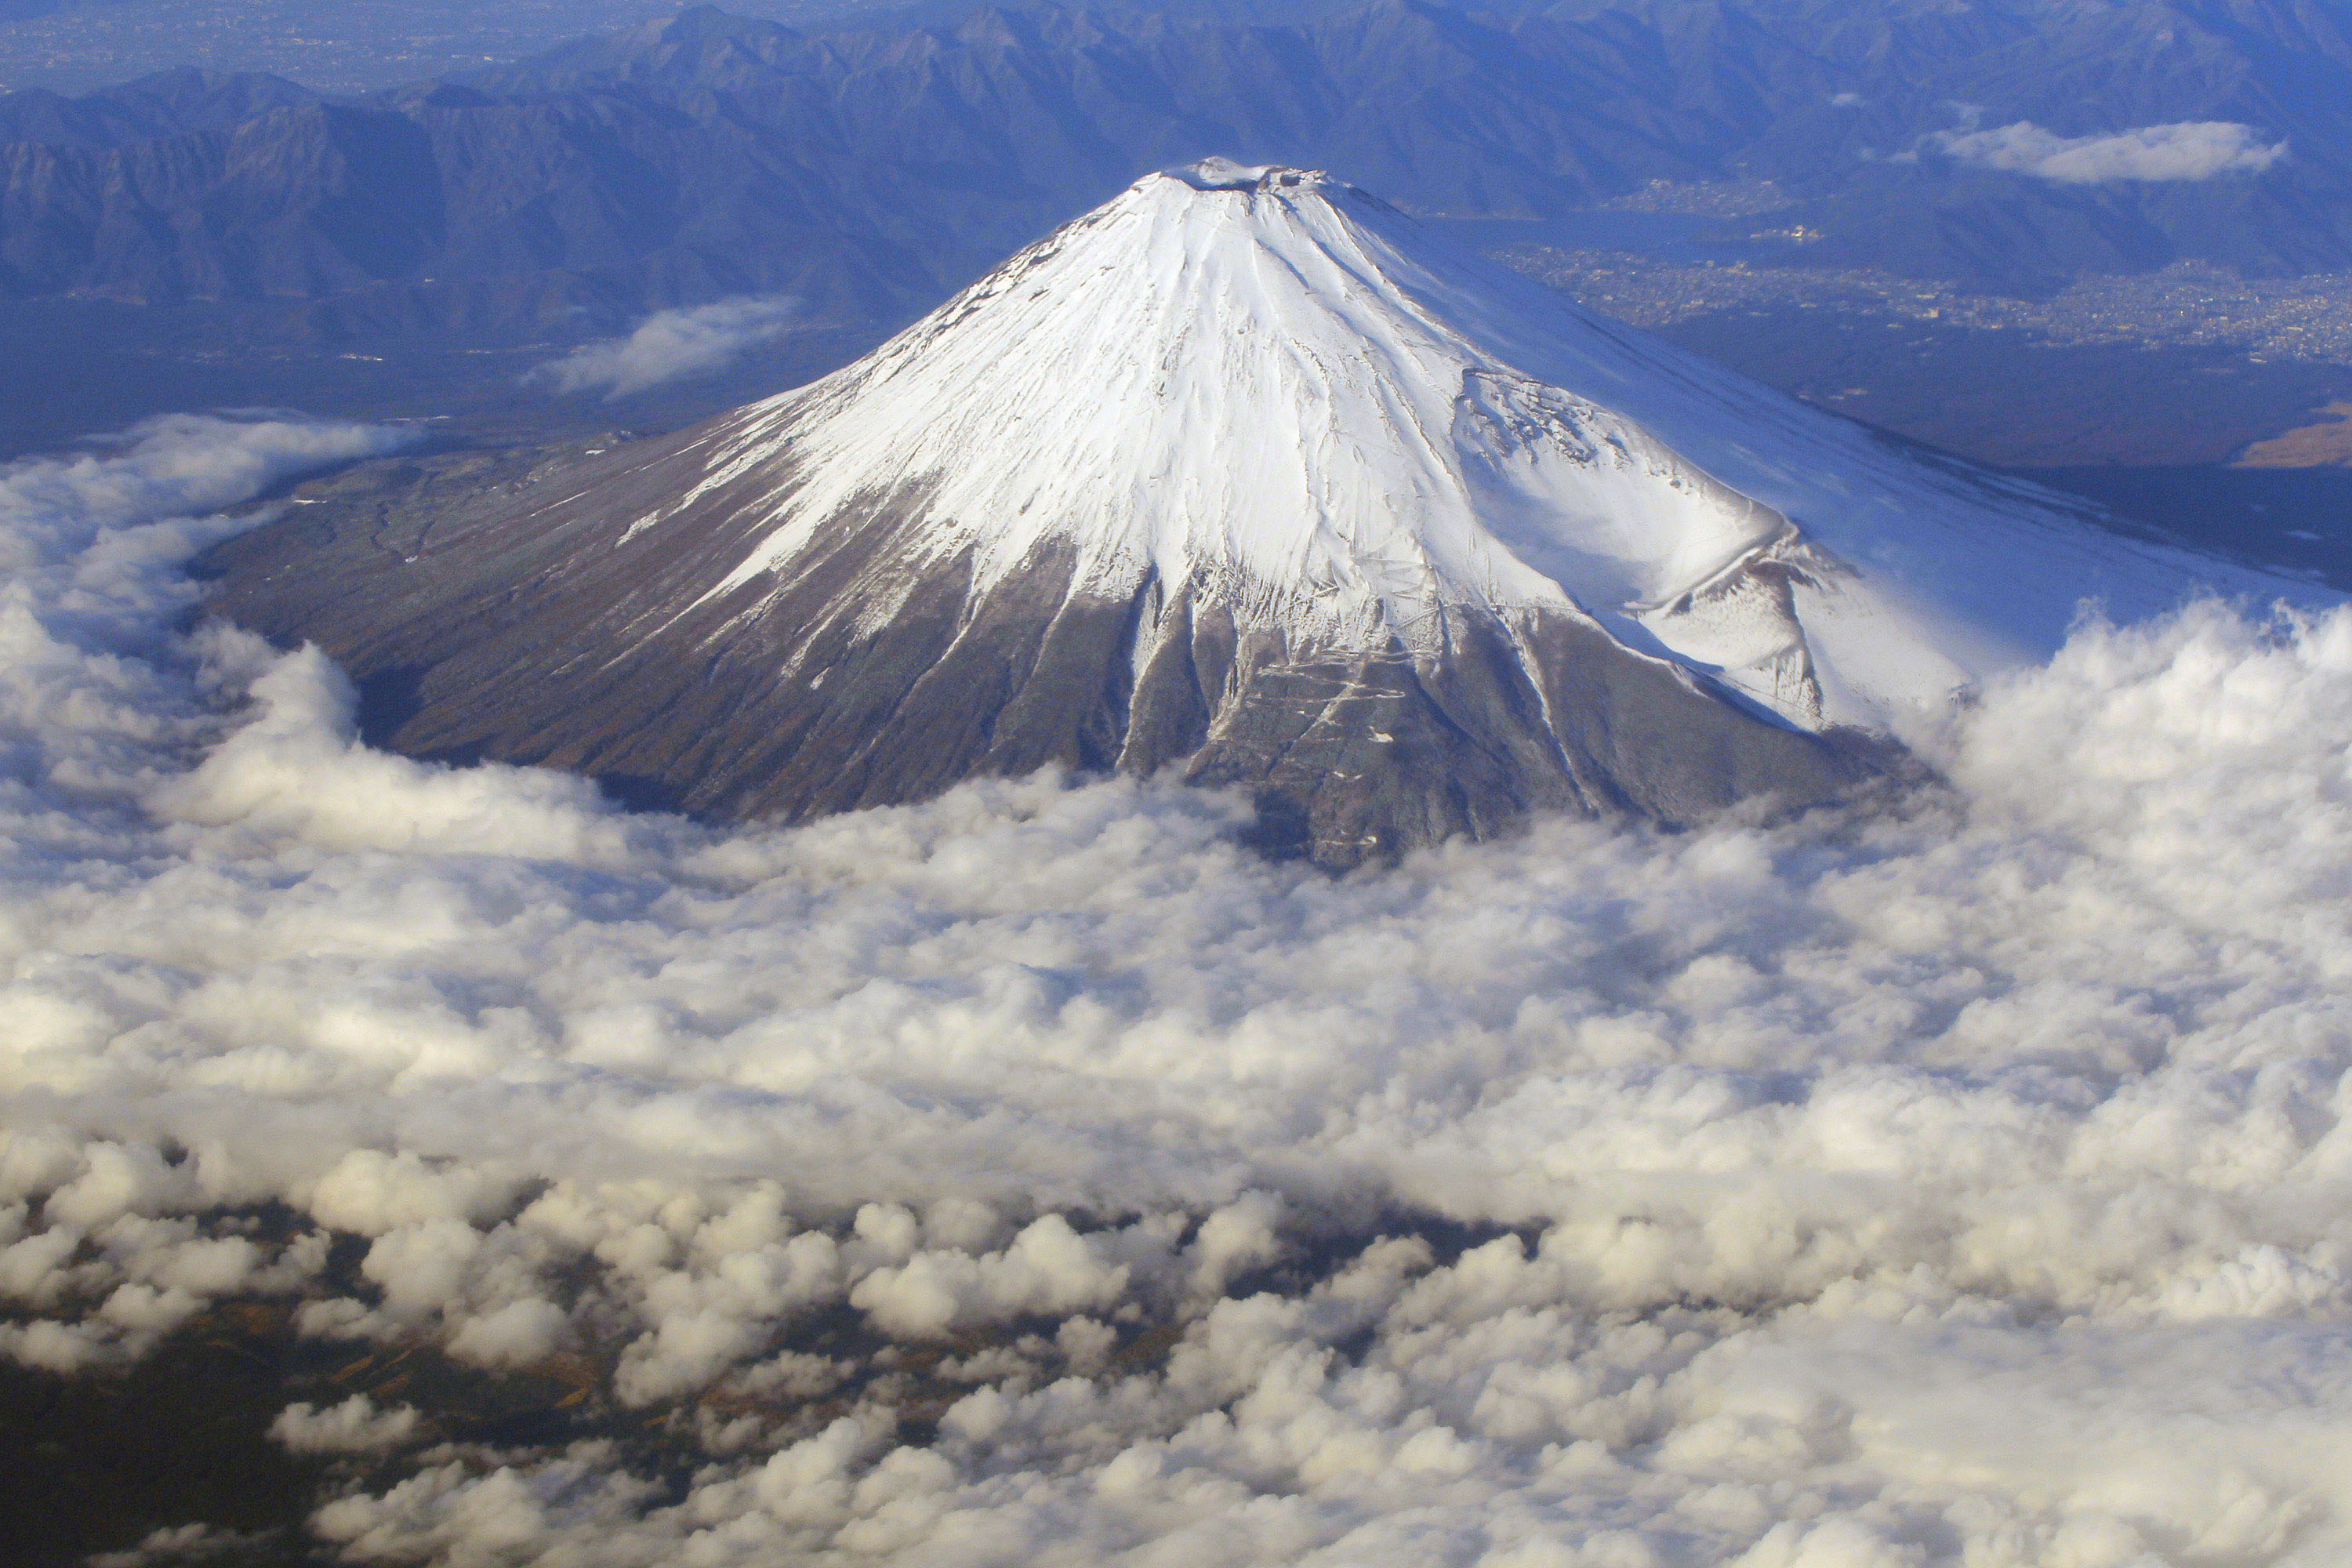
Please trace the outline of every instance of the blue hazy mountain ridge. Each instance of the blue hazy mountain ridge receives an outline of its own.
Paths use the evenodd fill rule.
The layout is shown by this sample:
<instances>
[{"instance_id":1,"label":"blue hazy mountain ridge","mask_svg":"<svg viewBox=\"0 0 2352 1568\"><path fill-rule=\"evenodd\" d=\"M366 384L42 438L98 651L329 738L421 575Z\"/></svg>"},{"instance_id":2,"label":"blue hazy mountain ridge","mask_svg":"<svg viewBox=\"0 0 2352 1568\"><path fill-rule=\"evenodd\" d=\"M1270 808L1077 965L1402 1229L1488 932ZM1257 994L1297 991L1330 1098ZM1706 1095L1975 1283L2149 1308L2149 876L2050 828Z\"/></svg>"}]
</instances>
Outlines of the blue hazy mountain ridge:
<instances>
[{"instance_id":1,"label":"blue hazy mountain ridge","mask_svg":"<svg viewBox=\"0 0 2352 1568\"><path fill-rule=\"evenodd\" d=\"M2266 275L2352 267L2352 31L2345 6L2305 0L2009 0L1965 8L1843 0L1600 0L1475 14L1415 0L1370 0L1268 24L1203 20L1190 11L985 9L950 23L856 23L809 32L698 6L669 22L568 45L533 59L359 98L333 98L268 78L174 72L76 99L35 90L0 96L0 295L324 303L322 331L527 325L588 310L604 316L748 291L790 291L833 316L901 320L1139 174L1210 152L1334 169L1427 215L1538 218L1667 183L1776 181L1790 205L1746 228L1773 230L1811 260L2026 288L2195 258ZM2024 125L2060 144L2138 130L2243 125L2247 144L2200 178L2054 178L2020 165L2016 147L1965 140Z\"/></svg>"},{"instance_id":2,"label":"blue hazy mountain ridge","mask_svg":"<svg viewBox=\"0 0 2352 1568\"><path fill-rule=\"evenodd\" d=\"M85 8L75 0L0 0L0 24L51 15L60 11ZM108 0L89 0L93 4L104 4Z\"/></svg>"},{"instance_id":3,"label":"blue hazy mountain ridge","mask_svg":"<svg viewBox=\"0 0 2352 1568\"><path fill-rule=\"evenodd\" d=\"M322 102L322 96L291 81L259 72L209 73L190 67L155 73L104 91L71 97L37 89L0 95L0 134L7 142L100 150L121 149L143 142L222 132L277 111Z\"/></svg>"}]
</instances>

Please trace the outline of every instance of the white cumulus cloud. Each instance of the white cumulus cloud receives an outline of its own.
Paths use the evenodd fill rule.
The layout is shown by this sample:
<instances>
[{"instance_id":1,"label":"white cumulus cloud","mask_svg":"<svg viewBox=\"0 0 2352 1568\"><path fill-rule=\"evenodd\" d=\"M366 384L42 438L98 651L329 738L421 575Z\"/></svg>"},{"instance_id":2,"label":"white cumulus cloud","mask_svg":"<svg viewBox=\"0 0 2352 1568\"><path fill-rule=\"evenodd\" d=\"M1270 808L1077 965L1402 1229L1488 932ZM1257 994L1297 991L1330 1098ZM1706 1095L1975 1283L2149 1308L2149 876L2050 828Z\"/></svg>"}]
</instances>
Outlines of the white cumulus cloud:
<instances>
[{"instance_id":1,"label":"white cumulus cloud","mask_svg":"<svg viewBox=\"0 0 2352 1568\"><path fill-rule=\"evenodd\" d=\"M2267 142L2252 127L2234 122L2184 122L2144 127L2112 134L2066 138L2026 121L1991 129L1941 132L1928 137L1926 143L1958 163L1976 167L2019 173L2065 184L2200 181L2228 174L2255 174L2267 169L2288 153L2285 142Z\"/></svg>"},{"instance_id":2,"label":"white cumulus cloud","mask_svg":"<svg viewBox=\"0 0 2352 1568\"><path fill-rule=\"evenodd\" d=\"M691 308L663 310L649 316L626 336L585 344L531 371L529 379L548 384L560 394L602 392L608 401L677 379L725 368L747 348L776 337L793 326L800 315L798 300L785 296L746 296Z\"/></svg>"},{"instance_id":3,"label":"white cumulus cloud","mask_svg":"<svg viewBox=\"0 0 2352 1568\"><path fill-rule=\"evenodd\" d=\"M394 1449L409 1442L417 1433L421 1419L416 1410L404 1405L381 1408L364 1394L354 1394L340 1404L322 1408L299 1401L283 1409L269 1428L269 1436L295 1454L370 1454Z\"/></svg>"},{"instance_id":4,"label":"white cumulus cloud","mask_svg":"<svg viewBox=\"0 0 2352 1568\"><path fill-rule=\"evenodd\" d=\"M0 483L0 1355L64 1373L144 1355L222 1300L274 1300L312 1339L436 1350L489 1372L555 1362L699 1454L673 1466L603 1440L496 1448L428 1440L434 1412L334 1398L290 1405L273 1430L293 1450L364 1457L310 1527L354 1560L641 1567L678 1562L1622 1564L2337 1563L2352 1553L2352 615L2294 622L2213 604L2136 629L2087 626L2052 666L1998 685L1941 742L1943 784L1774 826L1736 817L1679 835L1566 820L1340 879L1256 859L1230 841L1241 803L1151 782L1003 781L784 831L625 816L574 783L522 769L445 770L368 752L328 661L184 622L186 555L233 524L174 515L228 503L293 464L383 449L383 432L216 422L154 426L110 455L17 466Z\"/></svg>"}]
</instances>

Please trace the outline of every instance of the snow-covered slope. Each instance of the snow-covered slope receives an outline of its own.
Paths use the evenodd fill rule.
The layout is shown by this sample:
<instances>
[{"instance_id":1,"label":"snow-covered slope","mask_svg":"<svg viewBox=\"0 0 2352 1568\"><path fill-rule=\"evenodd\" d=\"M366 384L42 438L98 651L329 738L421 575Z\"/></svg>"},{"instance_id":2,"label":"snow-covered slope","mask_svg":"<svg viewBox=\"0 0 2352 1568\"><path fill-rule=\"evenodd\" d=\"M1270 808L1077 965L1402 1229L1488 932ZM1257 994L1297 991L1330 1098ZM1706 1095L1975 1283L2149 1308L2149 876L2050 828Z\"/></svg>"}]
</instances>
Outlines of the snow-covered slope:
<instances>
[{"instance_id":1,"label":"snow-covered slope","mask_svg":"<svg viewBox=\"0 0 2352 1568\"><path fill-rule=\"evenodd\" d=\"M909 564L971 551L982 586L1021 571L1043 545L1067 541L1084 589L1124 596L1147 574L1204 584L1248 624L1366 651L1394 638L1424 658L1444 648L1448 607L1584 612L1625 645L1718 677L1796 723L1899 727L1903 709L1938 705L1996 666L2053 650L2085 595L2132 616L2174 603L2192 583L2274 591L2213 563L2086 526L2032 490L1924 463L1862 430L1609 322L1480 258L1455 255L1388 205L1320 174L1212 162L1150 177L1013 261L856 366L748 411L710 437L710 486L770 475L772 528L712 592L788 574L826 527L861 497L914 497Z\"/></svg>"},{"instance_id":2,"label":"snow-covered slope","mask_svg":"<svg viewBox=\"0 0 2352 1568\"><path fill-rule=\"evenodd\" d=\"M1301 847L1335 864L1457 833L1499 832L1532 809L1627 810L1679 821L1756 794L1814 799L1869 771L1886 745L1998 668L2054 650L2086 597L2127 618L2158 611L2201 587L2270 595L2297 587L2116 531L2040 492L1899 445L1590 314L1324 174L1212 162L1154 176L1024 252L856 365L675 437L547 462L535 473L345 498L240 547L223 604L267 629L310 637L402 693L383 726L412 751L558 762L704 811L792 816L931 795L963 777L1062 763L1247 786Z\"/></svg>"}]
</instances>

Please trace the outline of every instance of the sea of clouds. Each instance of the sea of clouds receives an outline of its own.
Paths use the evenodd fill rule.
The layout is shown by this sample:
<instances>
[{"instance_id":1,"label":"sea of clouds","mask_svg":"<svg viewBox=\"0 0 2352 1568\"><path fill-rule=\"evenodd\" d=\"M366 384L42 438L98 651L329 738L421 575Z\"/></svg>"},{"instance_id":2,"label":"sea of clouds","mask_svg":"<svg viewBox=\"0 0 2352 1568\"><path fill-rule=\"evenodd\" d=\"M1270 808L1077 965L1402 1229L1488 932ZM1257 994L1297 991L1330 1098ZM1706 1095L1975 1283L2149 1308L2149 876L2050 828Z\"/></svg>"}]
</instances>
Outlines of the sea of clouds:
<instances>
[{"instance_id":1,"label":"sea of clouds","mask_svg":"<svg viewBox=\"0 0 2352 1568\"><path fill-rule=\"evenodd\" d=\"M2352 615L2291 622L2207 605L2152 628L2084 627L2054 665L1990 691L1931 745L1947 782L1788 823L1738 818L1681 835L1568 821L1336 879L1236 848L1238 802L1156 784L1019 780L787 830L720 831L614 810L582 782L526 769L445 770L368 751L332 664L197 620L183 563L236 523L205 517L300 468L389 449L387 430L188 417L148 425L107 450L0 473L0 1354L80 1376L149 1352L213 1301L278 1298L309 1336L418 1344L493 1369L573 1357L617 1407L673 1411L703 1456L681 1481L602 1443L498 1452L441 1439L428 1411L366 1399L290 1403L271 1430L295 1454L371 1457L310 1528L355 1560L480 1565L1478 1563L1492 1568L2136 1568L2346 1562L2352 1531ZM848 1315L872 1353L812 1352L800 1331ZM329 1266L332 1237L361 1238L357 1281ZM299 1216L289 1234L240 1222L270 1201ZM917 1425L901 1419L916 1385L950 1390Z\"/></svg>"}]
</instances>

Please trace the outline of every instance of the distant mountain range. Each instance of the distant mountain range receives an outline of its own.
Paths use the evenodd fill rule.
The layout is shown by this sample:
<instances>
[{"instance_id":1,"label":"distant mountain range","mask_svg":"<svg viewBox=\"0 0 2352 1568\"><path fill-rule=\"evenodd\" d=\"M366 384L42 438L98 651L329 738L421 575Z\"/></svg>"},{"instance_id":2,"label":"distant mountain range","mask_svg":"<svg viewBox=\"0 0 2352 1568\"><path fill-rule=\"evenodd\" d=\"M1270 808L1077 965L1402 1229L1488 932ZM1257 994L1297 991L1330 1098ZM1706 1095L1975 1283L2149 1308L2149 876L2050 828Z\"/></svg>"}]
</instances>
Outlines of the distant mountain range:
<instances>
[{"instance_id":1,"label":"distant mountain range","mask_svg":"<svg viewBox=\"0 0 2352 1568\"><path fill-rule=\"evenodd\" d=\"M749 292L790 292L835 318L903 321L975 276L994 258L1108 197L1141 173L1222 150L1253 160L1320 165L1442 216L1538 218L1613 200L1675 200L1725 181L1779 192L1777 211L1727 220L1718 237L1756 253L2026 288L2196 257L2260 274L2352 268L2352 10L2339 0L1591 0L1475 13L1416 0L1293 7L1283 23L1238 24L1214 6L1176 12L996 9L807 33L700 6L667 23L568 46L532 60L358 99L331 99L271 78L170 73L77 99L32 90L0 96L0 297L277 302L331 332L522 327Z\"/></svg>"}]
</instances>

